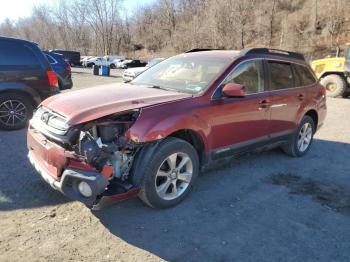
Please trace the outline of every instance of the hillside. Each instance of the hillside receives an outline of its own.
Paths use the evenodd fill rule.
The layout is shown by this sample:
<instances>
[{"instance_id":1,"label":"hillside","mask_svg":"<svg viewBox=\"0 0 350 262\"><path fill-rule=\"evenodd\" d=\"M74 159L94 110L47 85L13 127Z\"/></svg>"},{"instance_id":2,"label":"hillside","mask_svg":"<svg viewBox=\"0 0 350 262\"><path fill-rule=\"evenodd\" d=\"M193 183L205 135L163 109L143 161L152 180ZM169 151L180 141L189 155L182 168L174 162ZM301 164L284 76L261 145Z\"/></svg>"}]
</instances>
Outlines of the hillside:
<instances>
[{"instance_id":1,"label":"hillside","mask_svg":"<svg viewBox=\"0 0 350 262\"><path fill-rule=\"evenodd\" d=\"M309 60L335 53L336 46L343 46L350 38L350 21L349 17L350 7L347 0L261 0L248 0L244 1L234 0L160 0L154 4L140 7L131 17L127 17L121 6L121 0L75 0L73 1L60 1L58 5L46 6L38 6L33 9L32 17L15 21L7 20L0 25L0 34L28 39L36 42L44 49L60 48L78 50L87 55L118 54L147 57L154 56L167 56L194 48L205 47L231 49L239 49L252 46L265 46L302 52Z\"/></svg>"}]
</instances>

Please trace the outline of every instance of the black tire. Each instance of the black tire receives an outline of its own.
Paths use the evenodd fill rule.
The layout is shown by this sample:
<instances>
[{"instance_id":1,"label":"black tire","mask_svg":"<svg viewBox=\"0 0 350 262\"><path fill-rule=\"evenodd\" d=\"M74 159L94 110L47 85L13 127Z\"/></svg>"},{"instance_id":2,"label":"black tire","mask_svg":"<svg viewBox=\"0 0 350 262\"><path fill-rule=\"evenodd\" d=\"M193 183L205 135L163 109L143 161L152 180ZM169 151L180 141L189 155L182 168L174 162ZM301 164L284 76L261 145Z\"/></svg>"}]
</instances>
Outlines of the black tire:
<instances>
[{"instance_id":1,"label":"black tire","mask_svg":"<svg viewBox=\"0 0 350 262\"><path fill-rule=\"evenodd\" d=\"M147 160L147 163L144 163L144 169L143 176L141 182L141 190L139 194L139 198L144 202L151 207L156 208L168 208L176 205L182 201L190 192L195 182L198 175L199 169L199 162L198 155L196 151L192 145L183 140L175 138L167 138L159 144L155 150L154 150L151 158ZM156 190L156 175L159 169L164 162L167 157L175 153L185 153L189 157L192 162L192 176L189 183L185 189L179 196L174 199L166 200L159 196ZM146 161L146 159L142 160L139 161Z\"/></svg>"},{"instance_id":2,"label":"black tire","mask_svg":"<svg viewBox=\"0 0 350 262\"><path fill-rule=\"evenodd\" d=\"M312 144L315 131L315 125L314 121L310 116L306 115L305 115L300 123L300 124L297 130L293 135L288 144L282 146L283 151L288 155L294 157L300 157L306 154L309 150ZM306 123L310 124L312 129L311 138L310 142L307 147L306 150L301 151L298 146L298 142L300 134L300 132L302 128Z\"/></svg>"},{"instance_id":3,"label":"black tire","mask_svg":"<svg viewBox=\"0 0 350 262\"><path fill-rule=\"evenodd\" d=\"M33 107L29 99L25 96L21 94L13 93L6 93L4 94L0 94L0 129L7 130L15 130L24 128L27 125L33 114ZM16 118L14 115L13 117L7 116L6 112L7 110L9 115L12 111L17 110ZM13 106L12 109L14 110L11 110L11 105Z\"/></svg>"},{"instance_id":4,"label":"black tire","mask_svg":"<svg viewBox=\"0 0 350 262\"><path fill-rule=\"evenodd\" d=\"M347 85L345 79L339 75L331 74L332 75L327 75L327 76L321 79L320 83L324 86L326 87L327 92L327 96L332 97L337 97L342 96L345 94L347 87Z\"/></svg>"},{"instance_id":5,"label":"black tire","mask_svg":"<svg viewBox=\"0 0 350 262\"><path fill-rule=\"evenodd\" d=\"M117 68L116 67L114 63L112 63L111 65L110 63L110 68L113 69Z\"/></svg>"}]
</instances>

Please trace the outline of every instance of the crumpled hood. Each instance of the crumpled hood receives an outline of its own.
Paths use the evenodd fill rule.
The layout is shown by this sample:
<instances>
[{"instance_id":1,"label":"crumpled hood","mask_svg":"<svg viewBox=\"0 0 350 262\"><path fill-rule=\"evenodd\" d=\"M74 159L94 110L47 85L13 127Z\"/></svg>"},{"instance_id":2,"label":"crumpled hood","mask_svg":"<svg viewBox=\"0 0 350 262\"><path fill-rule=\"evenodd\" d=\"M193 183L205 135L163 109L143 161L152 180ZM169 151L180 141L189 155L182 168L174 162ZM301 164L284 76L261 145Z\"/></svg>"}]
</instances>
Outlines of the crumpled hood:
<instances>
[{"instance_id":1,"label":"crumpled hood","mask_svg":"<svg viewBox=\"0 0 350 262\"><path fill-rule=\"evenodd\" d=\"M68 124L73 125L93 120L115 113L140 108L157 104L191 97L193 95L169 91L137 85L125 84L111 84L59 94L51 97L42 102L42 106L51 110L67 118Z\"/></svg>"}]
</instances>

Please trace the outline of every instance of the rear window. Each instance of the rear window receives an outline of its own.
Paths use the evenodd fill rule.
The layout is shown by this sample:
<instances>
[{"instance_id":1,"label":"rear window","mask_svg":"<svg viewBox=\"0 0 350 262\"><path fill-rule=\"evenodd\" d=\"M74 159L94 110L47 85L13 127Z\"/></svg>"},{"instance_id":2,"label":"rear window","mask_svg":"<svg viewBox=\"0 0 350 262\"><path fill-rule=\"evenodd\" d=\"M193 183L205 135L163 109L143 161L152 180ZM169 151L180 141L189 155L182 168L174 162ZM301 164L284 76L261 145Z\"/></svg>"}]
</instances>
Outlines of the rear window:
<instances>
[{"instance_id":1,"label":"rear window","mask_svg":"<svg viewBox=\"0 0 350 262\"><path fill-rule=\"evenodd\" d=\"M305 86L313 84L317 81L316 80L310 71L307 67L301 65L297 65L295 64L294 66L298 75L300 80L300 84L301 86Z\"/></svg>"},{"instance_id":2,"label":"rear window","mask_svg":"<svg viewBox=\"0 0 350 262\"><path fill-rule=\"evenodd\" d=\"M50 55L46 54L45 54L50 64L55 64L56 62Z\"/></svg>"},{"instance_id":3,"label":"rear window","mask_svg":"<svg viewBox=\"0 0 350 262\"><path fill-rule=\"evenodd\" d=\"M0 41L0 65L5 66L21 66L36 67L40 67L40 62L38 58L37 58L31 48L25 44L12 41Z\"/></svg>"},{"instance_id":4,"label":"rear window","mask_svg":"<svg viewBox=\"0 0 350 262\"><path fill-rule=\"evenodd\" d=\"M278 90L290 88L294 87L294 81L292 68L290 63L278 62L272 61L268 61L269 68L270 74L270 89L273 90Z\"/></svg>"}]
</instances>

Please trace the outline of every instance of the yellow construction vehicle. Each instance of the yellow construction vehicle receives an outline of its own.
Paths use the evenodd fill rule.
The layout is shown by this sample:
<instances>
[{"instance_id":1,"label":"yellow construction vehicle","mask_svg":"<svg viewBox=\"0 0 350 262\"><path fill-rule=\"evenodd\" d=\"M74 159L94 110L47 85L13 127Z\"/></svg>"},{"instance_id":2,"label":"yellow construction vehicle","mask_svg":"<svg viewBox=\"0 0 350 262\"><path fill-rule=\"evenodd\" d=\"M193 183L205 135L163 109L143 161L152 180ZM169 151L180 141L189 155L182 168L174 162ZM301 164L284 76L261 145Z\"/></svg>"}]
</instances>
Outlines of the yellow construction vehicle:
<instances>
[{"instance_id":1,"label":"yellow construction vehicle","mask_svg":"<svg viewBox=\"0 0 350 262\"><path fill-rule=\"evenodd\" d=\"M350 90L350 43L346 43L345 57L339 57L339 48L337 49L337 53L336 57L330 57L322 59L312 61L311 64L312 69L315 71L316 75L320 80L320 83L325 86L327 91L327 95L331 97L346 96Z\"/></svg>"}]
</instances>

